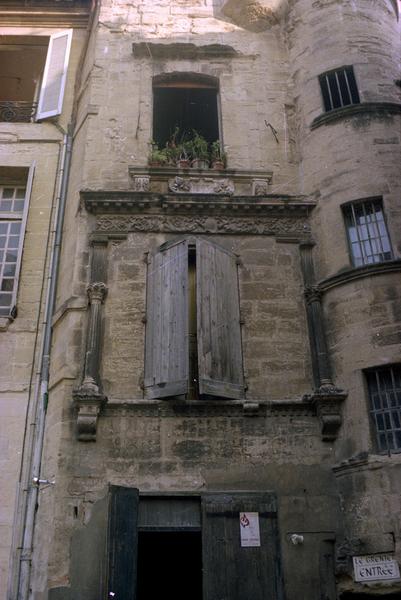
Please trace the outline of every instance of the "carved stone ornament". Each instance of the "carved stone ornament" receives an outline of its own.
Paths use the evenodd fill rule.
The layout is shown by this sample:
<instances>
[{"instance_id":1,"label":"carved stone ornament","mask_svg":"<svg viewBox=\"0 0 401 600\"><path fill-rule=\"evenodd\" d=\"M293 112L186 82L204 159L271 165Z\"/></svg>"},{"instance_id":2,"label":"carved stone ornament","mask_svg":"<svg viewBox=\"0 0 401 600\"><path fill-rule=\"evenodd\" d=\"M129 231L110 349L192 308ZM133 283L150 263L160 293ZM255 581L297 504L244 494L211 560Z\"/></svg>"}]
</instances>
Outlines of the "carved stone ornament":
<instances>
[{"instance_id":1,"label":"carved stone ornament","mask_svg":"<svg viewBox=\"0 0 401 600\"><path fill-rule=\"evenodd\" d=\"M77 436L80 441L96 441L97 421L101 409L107 401L107 397L100 393L98 386L94 382L84 381L82 385L73 391L73 399L74 405L78 412L77 417Z\"/></svg>"},{"instance_id":2,"label":"carved stone ornament","mask_svg":"<svg viewBox=\"0 0 401 600\"><path fill-rule=\"evenodd\" d=\"M321 302L322 292L319 286L315 285L306 285L304 289L304 294L307 304L310 304L314 302Z\"/></svg>"},{"instance_id":3,"label":"carved stone ornament","mask_svg":"<svg viewBox=\"0 0 401 600\"><path fill-rule=\"evenodd\" d=\"M269 184L268 180L262 179L255 179L252 183L252 194L255 196L264 196L268 194L269 192Z\"/></svg>"},{"instance_id":4,"label":"carved stone ornament","mask_svg":"<svg viewBox=\"0 0 401 600\"><path fill-rule=\"evenodd\" d=\"M233 195L235 190L233 182L229 179L216 179L208 177L201 177L197 178L191 177L189 178L178 176L169 180L168 185L169 190L175 193L209 194Z\"/></svg>"},{"instance_id":5,"label":"carved stone ornament","mask_svg":"<svg viewBox=\"0 0 401 600\"><path fill-rule=\"evenodd\" d=\"M133 183L134 191L139 192L149 192L150 190L150 177L148 176L135 176L133 179Z\"/></svg>"},{"instance_id":6,"label":"carved stone ornament","mask_svg":"<svg viewBox=\"0 0 401 600\"><path fill-rule=\"evenodd\" d=\"M251 217L215 216L201 216L193 217L189 216L151 215L103 215L97 218L97 232L110 232L114 233L141 232L186 233L203 234L201 233L272 235L288 235L303 236L310 229L304 219L298 217L268 216Z\"/></svg>"},{"instance_id":7,"label":"carved stone ornament","mask_svg":"<svg viewBox=\"0 0 401 600\"><path fill-rule=\"evenodd\" d=\"M317 415L320 421L322 438L323 441L334 441L337 437L338 431L342 423L341 407L348 394L343 390L337 387L330 382L322 384L312 395L306 397L315 407Z\"/></svg>"},{"instance_id":8,"label":"carved stone ornament","mask_svg":"<svg viewBox=\"0 0 401 600\"><path fill-rule=\"evenodd\" d=\"M102 282L96 282L88 285L87 290L88 297L91 304L96 301L102 303L104 300L107 293L107 286Z\"/></svg>"}]
</instances>

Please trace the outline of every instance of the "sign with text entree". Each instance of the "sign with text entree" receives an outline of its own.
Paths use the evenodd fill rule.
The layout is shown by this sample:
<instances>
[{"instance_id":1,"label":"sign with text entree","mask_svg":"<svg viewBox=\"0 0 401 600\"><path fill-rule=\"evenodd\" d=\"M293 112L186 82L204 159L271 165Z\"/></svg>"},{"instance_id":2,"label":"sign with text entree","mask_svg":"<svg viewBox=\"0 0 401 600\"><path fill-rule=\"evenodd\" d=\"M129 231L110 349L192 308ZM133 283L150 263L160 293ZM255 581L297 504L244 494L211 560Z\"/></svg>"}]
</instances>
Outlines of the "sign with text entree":
<instances>
[{"instance_id":1,"label":"sign with text entree","mask_svg":"<svg viewBox=\"0 0 401 600\"><path fill-rule=\"evenodd\" d=\"M399 566L392 554L375 554L373 555L353 556L354 576L354 580L360 583L383 580L399 580L400 578Z\"/></svg>"}]
</instances>

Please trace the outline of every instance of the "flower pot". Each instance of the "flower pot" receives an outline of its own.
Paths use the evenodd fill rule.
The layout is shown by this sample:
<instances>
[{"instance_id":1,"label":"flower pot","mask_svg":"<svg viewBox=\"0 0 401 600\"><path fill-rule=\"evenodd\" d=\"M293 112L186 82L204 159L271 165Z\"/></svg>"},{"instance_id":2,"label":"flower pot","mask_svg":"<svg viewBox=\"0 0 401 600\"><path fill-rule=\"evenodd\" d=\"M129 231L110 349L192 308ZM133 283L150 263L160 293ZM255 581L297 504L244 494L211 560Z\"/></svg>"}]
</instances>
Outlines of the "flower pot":
<instances>
[{"instance_id":1,"label":"flower pot","mask_svg":"<svg viewBox=\"0 0 401 600\"><path fill-rule=\"evenodd\" d=\"M215 160L213 161L212 162L212 169L215 170L223 170L225 169L225 165L223 161L219 160Z\"/></svg>"},{"instance_id":2,"label":"flower pot","mask_svg":"<svg viewBox=\"0 0 401 600\"><path fill-rule=\"evenodd\" d=\"M196 158L197 159L193 159L191 166L195 169L208 169L209 167L209 161L204 159L200 159Z\"/></svg>"},{"instance_id":3,"label":"flower pot","mask_svg":"<svg viewBox=\"0 0 401 600\"><path fill-rule=\"evenodd\" d=\"M186 169L190 168L191 164L189 159L179 159L176 164L177 167L181 169Z\"/></svg>"}]
</instances>

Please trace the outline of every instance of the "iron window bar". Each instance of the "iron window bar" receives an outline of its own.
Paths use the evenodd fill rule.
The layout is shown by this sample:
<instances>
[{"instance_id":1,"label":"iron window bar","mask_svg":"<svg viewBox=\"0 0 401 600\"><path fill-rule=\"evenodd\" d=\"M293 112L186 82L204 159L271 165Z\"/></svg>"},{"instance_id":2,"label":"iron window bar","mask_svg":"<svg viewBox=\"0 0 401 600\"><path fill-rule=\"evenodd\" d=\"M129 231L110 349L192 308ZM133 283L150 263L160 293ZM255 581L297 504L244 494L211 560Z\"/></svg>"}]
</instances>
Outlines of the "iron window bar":
<instances>
[{"instance_id":1,"label":"iron window bar","mask_svg":"<svg viewBox=\"0 0 401 600\"><path fill-rule=\"evenodd\" d=\"M343 210L347 232L348 240L353 266L359 266L391 260L393 256L390 240L384 217L382 202L380 199L352 203L345 206Z\"/></svg>"},{"instance_id":2,"label":"iron window bar","mask_svg":"<svg viewBox=\"0 0 401 600\"><path fill-rule=\"evenodd\" d=\"M354 72L353 67L342 67L342 68L324 73L319 76L319 81L323 98L325 110L327 112L337 108L360 103L360 99Z\"/></svg>"},{"instance_id":3,"label":"iron window bar","mask_svg":"<svg viewBox=\"0 0 401 600\"><path fill-rule=\"evenodd\" d=\"M401 452L401 366L397 365L365 372L367 380L370 402L370 411L375 430L378 450L381 452Z\"/></svg>"}]
</instances>

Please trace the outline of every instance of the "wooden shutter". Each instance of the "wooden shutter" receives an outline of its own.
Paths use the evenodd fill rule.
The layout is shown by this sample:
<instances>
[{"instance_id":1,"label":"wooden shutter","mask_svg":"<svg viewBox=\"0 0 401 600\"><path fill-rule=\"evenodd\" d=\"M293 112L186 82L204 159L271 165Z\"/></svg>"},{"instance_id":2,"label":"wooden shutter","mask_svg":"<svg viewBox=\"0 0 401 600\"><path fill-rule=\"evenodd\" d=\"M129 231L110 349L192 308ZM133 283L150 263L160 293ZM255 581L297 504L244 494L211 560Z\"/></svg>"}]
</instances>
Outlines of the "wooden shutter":
<instances>
[{"instance_id":1,"label":"wooden shutter","mask_svg":"<svg viewBox=\"0 0 401 600\"><path fill-rule=\"evenodd\" d=\"M51 35L47 55L43 79L40 92L37 115L37 120L57 115L61 113L66 80L68 63L72 37L72 29Z\"/></svg>"},{"instance_id":2,"label":"wooden shutter","mask_svg":"<svg viewBox=\"0 0 401 600\"><path fill-rule=\"evenodd\" d=\"M115 486L110 486L110 497L108 536L108 561L107 598L136 600L138 534L137 530L139 495L138 489Z\"/></svg>"},{"instance_id":3,"label":"wooden shutter","mask_svg":"<svg viewBox=\"0 0 401 600\"><path fill-rule=\"evenodd\" d=\"M204 240L197 240L197 326L198 348L199 393L237 399L244 398L244 390L238 285L237 266L236 256Z\"/></svg>"},{"instance_id":4,"label":"wooden shutter","mask_svg":"<svg viewBox=\"0 0 401 600\"><path fill-rule=\"evenodd\" d=\"M145 363L145 393L148 398L158 398L186 394L188 386L188 242L184 240L167 247L151 257L148 264L147 291L147 313Z\"/></svg>"},{"instance_id":5,"label":"wooden shutter","mask_svg":"<svg viewBox=\"0 0 401 600\"><path fill-rule=\"evenodd\" d=\"M278 540L276 504L274 493L209 493L202 497L203 546L204 592L204 600L222 599L227 600L283 600L280 554ZM261 543L260 547L241 547L240 536L240 512L248 512L259 513L260 539Z\"/></svg>"}]
</instances>

